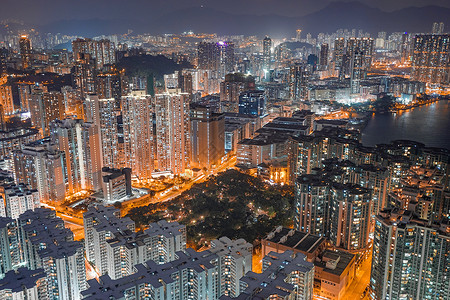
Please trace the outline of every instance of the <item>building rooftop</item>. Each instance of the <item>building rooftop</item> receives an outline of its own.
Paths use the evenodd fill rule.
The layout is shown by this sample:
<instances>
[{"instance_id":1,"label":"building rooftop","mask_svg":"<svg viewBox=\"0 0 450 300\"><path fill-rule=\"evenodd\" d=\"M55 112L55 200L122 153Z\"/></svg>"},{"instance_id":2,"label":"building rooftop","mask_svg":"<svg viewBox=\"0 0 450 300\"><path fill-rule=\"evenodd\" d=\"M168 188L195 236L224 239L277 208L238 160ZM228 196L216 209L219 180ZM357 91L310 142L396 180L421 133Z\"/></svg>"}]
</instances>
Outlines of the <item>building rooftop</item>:
<instances>
[{"instance_id":1,"label":"building rooftop","mask_svg":"<svg viewBox=\"0 0 450 300\"><path fill-rule=\"evenodd\" d=\"M211 241L211 247L209 250L213 253L217 254L219 256L232 256L236 258L248 256L252 256L252 252L253 248L252 244L246 242L244 239L232 240L227 237L221 237L221 238Z\"/></svg>"},{"instance_id":2,"label":"building rooftop","mask_svg":"<svg viewBox=\"0 0 450 300\"><path fill-rule=\"evenodd\" d=\"M270 252L263 260L263 267L264 271L261 273L248 272L240 281L245 284L246 288L239 296L233 299L243 300L252 299L272 299L272 297L276 295L283 298L295 293L295 287L291 284L285 282L286 277L294 271L299 271L303 273L308 273L312 271L314 267L313 264L305 260L306 256L300 253L295 254L291 251L286 251L283 253ZM220 300L232 299L224 295Z\"/></svg>"},{"instance_id":3,"label":"building rooftop","mask_svg":"<svg viewBox=\"0 0 450 300\"><path fill-rule=\"evenodd\" d=\"M340 276L344 272L347 267L354 259L355 255L348 252L337 250L324 250L321 255L321 260L316 260L314 263L315 266L323 269L323 271L331 274Z\"/></svg>"},{"instance_id":4,"label":"building rooftop","mask_svg":"<svg viewBox=\"0 0 450 300\"><path fill-rule=\"evenodd\" d=\"M4 278L0 280L0 290L10 290L14 293L21 292L25 289L30 289L36 286L37 281L46 277L46 275L43 269L30 270L30 269L23 267L16 270L12 270L6 273Z\"/></svg>"},{"instance_id":5,"label":"building rooftop","mask_svg":"<svg viewBox=\"0 0 450 300\"><path fill-rule=\"evenodd\" d=\"M192 269L199 273L212 269L218 268L212 263L219 257L209 251L197 252L189 247L185 252L177 252L178 259L171 262L159 265L152 261L148 261L144 264L139 264L135 266L136 270L134 274L120 278L121 279L113 280L107 275L100 276L99 281L93 279L88 281L89 288L81 293L85 299L119 299L123 298L125 290L145 284L149 284L155 288L161 287L163 283L168 284L174 282L175 276L172 275L186 269Z\"/></svg>"},{"instance_id":6,"label":"building rooftop","mask_svg":"<svg viewBox=\"0 0 450 300\"><path fill-rule=\"evenodd\" d=\"M161 220L157 222L149 224L149 228L145 230L145 233L151 236L160 235L161 235L168 238L175 236L182 235L185 230L185 225L182 225L175 221L173 222L168 222L165 220Z\"/></svg>"},{"instance_id":7,"label":"building rooftop","mask_svg":"<svg viewBox=\"0 0 450 300\"><path fill-rule=\"evenodd\" d=\"M51 257L56 259L68 257L73 255L83 247L83 243L73 240L73 232L64 226L64 221L58 217L56 217L56 212L50 209L44 208L37 208L33 211L29 210L19 216L18 223L23 229L29 240L33 245L39 245L37 252L41 258L47 257Z\"/></svg>"},{"instance_id":8,"label":"building rooftop","mask_svg":"<svg viewBox=\"0 0 450 300\"><path fill-rule=\"evenodd\" d=\"M321 245L326 241L326 238L315 235L291 229L278 227L278 228L270 233L265 239L267 241L280 244L305 253L312 253Z\"/></svg>"}]
</instances>

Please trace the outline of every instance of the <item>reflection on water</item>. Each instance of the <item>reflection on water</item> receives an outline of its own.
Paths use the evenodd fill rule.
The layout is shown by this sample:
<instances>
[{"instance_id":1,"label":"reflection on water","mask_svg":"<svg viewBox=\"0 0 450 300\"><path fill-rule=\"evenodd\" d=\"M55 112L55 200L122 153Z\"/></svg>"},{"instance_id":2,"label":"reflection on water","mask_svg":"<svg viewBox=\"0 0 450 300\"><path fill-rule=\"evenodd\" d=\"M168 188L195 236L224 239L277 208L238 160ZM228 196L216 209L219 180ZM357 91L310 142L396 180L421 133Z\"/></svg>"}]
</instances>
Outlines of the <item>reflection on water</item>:
<instances>
[{"instance_id":1,"label":"reflection on water","mask_svg":"<svg viewBox=\"0 0 450 300\"><path fill-rule=\"evenodd\" d=\"M441 147L450 149L450 101L440 101L435 103L396 113L374 114L369 121L362 133L362 142L364 145L371 146L382 143L388 143L393 140L404 139L417 141L423 143L428 146L437 147Z\"/></svg>"}]
</instances>

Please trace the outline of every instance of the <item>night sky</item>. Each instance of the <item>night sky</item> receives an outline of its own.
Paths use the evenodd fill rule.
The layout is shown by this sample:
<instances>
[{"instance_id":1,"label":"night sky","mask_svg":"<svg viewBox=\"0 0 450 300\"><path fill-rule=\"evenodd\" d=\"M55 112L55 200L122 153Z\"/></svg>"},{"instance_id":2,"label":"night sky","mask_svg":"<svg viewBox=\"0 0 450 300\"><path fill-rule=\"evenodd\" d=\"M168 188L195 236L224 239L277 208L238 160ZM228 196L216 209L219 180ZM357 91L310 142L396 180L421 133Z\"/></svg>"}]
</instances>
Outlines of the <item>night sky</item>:
<instances>
[{"instance_id":1,"label":"night sky","mask_svg":"<svg viewBox=\"0 0 450 300\"><path fill-rule=\"evenodd\" d=\"M174 10L192 7L203 7L231 13L263 15L268 14L277 14L283 16L302 16L324 8L330 3L339 0L163 0L75 0L71 1L65 0L0 0L0 20L11 19L19 20L38 25L65 19L89 19L98 18L102 19L133 18L140 20L156 17ZM396 10L407 7L433 5L450 7L450 0L359 0L359 2L388 11Z\"/></svg>"}]
</instances>

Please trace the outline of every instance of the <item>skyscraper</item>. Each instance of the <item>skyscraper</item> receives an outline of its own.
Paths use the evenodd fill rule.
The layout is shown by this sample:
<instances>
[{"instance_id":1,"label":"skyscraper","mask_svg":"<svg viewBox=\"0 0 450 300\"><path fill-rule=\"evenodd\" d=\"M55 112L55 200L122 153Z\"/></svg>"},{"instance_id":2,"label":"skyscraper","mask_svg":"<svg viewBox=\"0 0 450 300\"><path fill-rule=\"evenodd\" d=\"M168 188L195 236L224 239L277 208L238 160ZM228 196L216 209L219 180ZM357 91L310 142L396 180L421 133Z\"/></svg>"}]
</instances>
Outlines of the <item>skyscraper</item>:
<instances>
[{"instance_id":1,"label":"skyscraper","mask_svg":"<svg viewBox=\"0 0 450 300\"><path fill-rule=\"evenodd\" d=\"M17 225L20 238L22 263L31 270L44 269L46 279L47 295L47 299L76 300L81 299L81 291L85 289L86 285L86 273L84 257L84 249L82 243L73 240L73 233L64 227L64 221L56 216L56 212L50 209L38 208L34 211L28 211L21 215L18 220Z\"/></svg>"},{"instance_id":2,"label":"skyscraper","mask_svg":"<svg viewBox=\"0 0 450 300\"><path fill-rule=\"evenodd\" d=\"M322 68L324 68L328 66L328 65L329 45L325 43L323 44L322 44L320 49L319 64Z\"/></svg>"},{"instance_id":3,"label":"skyscraper","mask_svg":"<svg viewBox=\"0 0 450 300\"><path fill-rule=\"evenodd\" d=\"M73 72L74 82L76 86L79 90L82 98L84 98L88 95L96 92L96 74L97 74L95 61L89 53L79 53L77 58L75 58ZM100 90L103 92L103 89Z\"/></svg>"},{"instance_id":4,"label":"skyscraper","mask_svg":"<svg viewBox=\"0 0 450 300\"><path fill-rule=\"evenodd\" d=\"M234 43L227 41L220 41L216 44L218 45L220 61L219 72L219 76L220 78L224 78L226 74L233 72L234 72L235 59L234 54Z\"/></svg>"},{"instance_id":5,"label":"skyscraper","mask_svg":"<svg viewBox=\"0 0 450 300\"><path fill-rule=\"evenodd\" d=\"M296 42L300 42L301 40L301 35L302 31L301 29L297 29L296 32Z\"/></svg>"},{"instance_id":6,"label":"skyscraper","mask_svg":"<svg viewBox=\"0 0 450 300\"><path fill-rule=\"evenodd\" d=\"M155 95L156 139L156 153L157 165L154 167L160 171L168 171L178 175L184 173L188 166L189 154L189 106L188 99L189 95L185 93L174 94L165 93Z\"/></svg>"},{"instance_id":7,"label":"skyscraper","mask_svg":"<svg viewBox=\"0 0 450 300\"><path fill-rule=\"evenodd\" d=\"M155 147L153 139L153 122L152 100L151 96L145 94L145 91L133 91L130 95L123 97L121 106L122 110L123 130L125 161L125 167L131 168L135 176L142 180L150 179L154 168L154 151Z\"/></svg>"},{"instance_id":8,"label":"skyscraper","mask_svg":"<svg viewBox=\"0 0 450 300\"><path fill-rule=\"evenodd\" d=\"M409 60L410 50L410 40L409 36L407 32L406 32L402 35L401 52L401 62L404 63L408 61Z\"/></svg>"},{"instance_id":9,"label":"skyscraper","mask_svg":"<svg viewBox=\"0 0 450 300\"><path fill-rule=\"evenodd\" d=\"M0 192L0 217L9 217L13 219L17 219L23 213L28 210L33 210L40 206L39 192L35 189L29 189L25 184L20 184L16 185L1 187Z\"/></svg>"},{"instance_id":10,"label":"skyscraper","mask_svg":"<svg viewBox=\"0 0 450 300\"><path fill-rule=\"evenodd\" d=\"M363 249L368 245L371 215L371 193L369 190L356 185L346 184L348 185L334 184L330 191L330 230L330 241L337 247L343 248L347 250L358 250Z\"/></svg>"},{"instance_id":11,"label":"skyscraper","mask_svg":"<svg viewBox=\"0 0 450 300\"><path fill-rule=\"evenodd\" d=\"M190 104L190 143L191 147L190 154L191 155L190 162L191 168L210 169L214 166L219 166L224 155L224 140L225 120L223 114L214 113L210 107L194 104Z\"/></svg>"},{"instance_id":12,"label":"skyscraper","mask_svg":"<svg viewBox=\"0 0 450 300\"><path fill-rule=\"evenodd\" d=\"M308 85L309 75L306 66L301 64L296 64L291 66L289 76L289 91L290 99L295 102L305 101L308 97L308 91L307 87Z\"/></svg>"},{"instance_id":13,"label":"skyscraper","mask_svg":"<svg viewBox=\"0 0 450 300\"><path fill-rule=\"evenodd\" d=\"M62 120L65 114L64 97L60 92L53 91L49 92L45 92L41 89L33 89L31 97L29 104L31 115L31 119L32 125L42 130L43 137L49 135L50 129L50 123L55 119Z\"/></svg>"},{"instance_id":14,"label":"skyscraper","mask_svg":"<svg viewBox=\"0 0 450 300\"><path fill-rule=\"evenodd\" d=\"M349 63L353 57L355 52L361 52L362 58L362 68L366 73L370 68L372 63L374 50L374 40L371 38L350 38L347 42L346 54L350 59Z\"/></svg>"},{"instance_id":15,"label":"skyscraper","mask_svg":"<svg viewBox=\"0 0 450 300\"><path fill-rule=\"evenodd\" d=\"M96 191L101 189L101 173L100 146L98 143L98 128L94 127L92 123L86 123L81 119L65 119L60 121L59 120L52 122L51 138L52 142L56 144L60 150L64 152L66 180L66 194L71 195L83 190L94 190Z\"/></svg>"},{"instance_id":16,"label":"skyscraper","mask_svg":"<svg viewBox=\"0 0 450 300\"><path fill-rule=\"evenodd\" d=\"M345 39L343 38L339 38L335 40L334 46L334 50L333 57L335 68L337 70L342 71L343 63L343 57L345 53Z\"/></svg>"},{"instance_id":17,"label":"skyscraper","mask_svg":"<svg viewBox=\"0 0 450 300\"><path fill-rule=\"evenodd\" d=\"M224 295L232 297L237 297L241 292L240 283L240 279L245 276L246 273L252 271L252 254L253 248L252 244L248 243L243 239L233 241L226 237L221 237L221 238L211 241L211 246L210 251L219 256L220 284L220 295Z\"/></svg>"},{"instance_id":18,"label":"skyscraper","mask_svg":"<svg viewBox=\"0 0 450 300\"><path fill-rule=\"evenodd\" d=\"M371 291L373 299L443 299L450 297L450 289L448 255L450 251L449 223L445 223L429 225L427 221L419 219L410 211L395 209L387 209L380 212L375 218L375 225L373 245L373 255L370 282Z\"/></svg>"},{"instance_id":19,"label":"skyscraper","mask_svg":"<svg viewBox=\"0 0 450 300\"><path fill-rule=\"evenodd\" d=\"M352 54L350 62L350 81L351 93L354 94L359 93L360 91L361 84L361 80L365 79L366 75L366 70L364 66L364 53L358 49L354 50Z\"/></svg>"},{"instance_id":20,"label":"skyscraper","mask_svg":"<svg viewBox=\"0 0 450 300\"><path fill-rule=\"evenodd\" d=\"M208 42L203 42L199 43L198 48L198 65L197 63L199 69L210 70L218 72L218 75L223 78L227 74L234 71L234 44L231 42L224 41L220 41L216 43Z\"/></svg>"},{"instance_id":21,"label":"skyscraper","mask_svg":"<svg viewBox=\"0 0 450 300\"><path fill-rule=\"evenodd\" d=\"M8 78L6 75L0 77L0 105L2 105L3 109L3 115L5 115L1 117L8 116L14 114L15 110L13 99L13 97L12 88L10 84L8 84Z\"/></svg>"},{"instance_id":22,"label":"skyscraper","mask_svg":"<svg viewBox=\"0 0 450 300\"><path fill-rule=\"evenodd\" d=\"M271 66L271 55L272 39L271 41L270 37L266 36L263 40L263 69L265 73L264 76L266 77L269 73Z\"/></svg>"},{"instance_id":23,"label":"skyscraper","mask_svg":"<svg viewBox=\"0 0 450 300\"><path fill-rule=\"evenodd\" d=\"M0 299L10 300L11 299L17 299L38 300L47 298L47 294L46 277L43 269L30 270L23 267L16 270L12 270L8 272L3 280L0 280Z\"/></svg>"},{"instance_id":24,"label":"skyscraper","mask_svg":"<svg viewBox=\"0 0 450 300\"><path fill-rule=\"evenodd\" d=\"M85 101L85 107L86 120L99 128L100 135L99 136L99 144L102 150L101 153L102 167L110 167L115 168L119 165L118 132L117 119L115 107L115 98L105 99L100 99L96 94L89 94Z\"/></svg>"},{"instance_id":25,"label":"skyscraper","mask_svg":"<svg viewBox=\"0 0 450 300\"><path fill-rule=\"evenodd\" d=\"M442 35L417 35L414 40L413 56L412 61L412 78L415 80L422 81L427 83L444 84L450 84L450 34L444 34Z\"/></svg>"},{"instance_id":26,"label":"skyscraper","mask_svg":"<svg viewBox=\"0 0 450 300\"><path fill-rule=\"evenodd\" d=\"M29 68L31 65L31 42L27 36L23 34L20 38L19 44L21 57L22 63L22 67L24 70Z\"/></svg>"},{"instance_id":27,"label":"skyscraper","mask_svg":"<svg viewBox=\"0 0 450 300\"><path fill-rule=\"evenodd\" d=\"M39 140L24 146L22 150L13 151L14 173L17 182L24 183L32 189L37 189L39 193L39 199L42 201L61 201L65 199L66 185L65 187L66 178L64 152L58 150L56 146L50 143L50 139Z\"/></svg>"},{"instance_id":28,"label":"skyscraper","mask_svg":"<svg viewBox=\"0 0 450 300\"><path fill-rule=\"evenodd\" d=\"M295 227L297 230L321 236L329 236L329 224L330 220L329 201L329 197L330 193L329 188L329 182L316 175L303 175L297 178L296 185L295 220Z\"/></svg>"},{"instance_id":29,"label":"skyscraper","mask_svg":"<svg viewBox=\"0 0 450 300\"><path fill-rule=\"evenodd\" d=\"M265 115L266 111L267 101L265 92L260 90L255 90L251 91L247 91L240 94L239 99L239 113L244 115L261 117Z\"/></svg>"},{"instance_id":30,"label":"skyscraper","mask_svg":"<svg viewBox=\"0 0 450 300\"><path fill-rule=\"evenodd\" d=\"M218 71L220 62L219 55L219 49L217 43L201 42L198 46L198 61L197 65L199 69L210 70Z\"/></svg>"},{"instance_id":31,"label":"skyscraper","mask_svg":"<svg viewBox=\"0 0 450 300\"><path fill-rule=\"evenodd\" d=\"M101 275L108 273L112 279L116 279L133 274L135 271L134 265L151 260L158 264L163 264L173 261L177 258L176 252L186 250L186 227L175 222L170 223L164 220L154 223L149 224L149 229L135 233L135 224L130 218L120 218L120 211L111 207L105 207L100 205L96 207L90 207L87 212L83 214L85 235L85 241L86 253L88 260L94 262L98 270Z\"/></svg>"},{"instance_id":32,"label":"skyscraper","mask_svg":"<svg viewBox=\"0 0 450 300\"><path fill-rule=\"evenodd\" d=\"M106 65L111 65L115 63L115 47L114 43L109 40L103 39L98 41L90 39L77 39L72 42L73 56L76 61L80 56L80 54L89 54L95 61L96 65L96 69L102 69Z\"/></svg>"}]
</instances>

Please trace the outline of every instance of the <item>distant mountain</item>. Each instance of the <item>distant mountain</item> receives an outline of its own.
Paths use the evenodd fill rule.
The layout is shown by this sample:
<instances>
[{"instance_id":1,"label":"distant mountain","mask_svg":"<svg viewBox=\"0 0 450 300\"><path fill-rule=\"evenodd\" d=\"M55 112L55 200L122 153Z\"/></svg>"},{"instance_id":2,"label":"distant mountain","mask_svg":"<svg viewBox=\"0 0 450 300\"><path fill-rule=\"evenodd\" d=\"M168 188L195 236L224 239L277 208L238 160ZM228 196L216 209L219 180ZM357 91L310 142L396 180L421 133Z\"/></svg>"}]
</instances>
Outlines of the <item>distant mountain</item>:
<instances>
[{"instance_id":1,"label":"distant mountain","mask_svg":"<svg viewBox=\"0 0 450 300\"><path fill-rule=\"evenodd\" d=\"M296 28L300 28L305 32L316 34L320 32L333 32L340 28L359 29L373 33L380 31L395 32L393 31L429 32L434 21L447 21L450 14L450 9L436 6L412 7L390 12L386 12L376 8L370 7L359 2L333 2L325 8L303 17L286 17L275 15L267 15L263 16L251 15L230 14L207 8L192 8L174 11L158 18L149 18L144 21L132 20L70 20L51 23L40 28L44 31L86 36L92 36L104 34L123 33L130 29L138 33L152 33L156 34L169 33L178 33L190 30L197 32L216 32L221 35L235 34L256 35L268 35L276 37L283 37L294 36Z\"/></svg>"}]
</instances>

